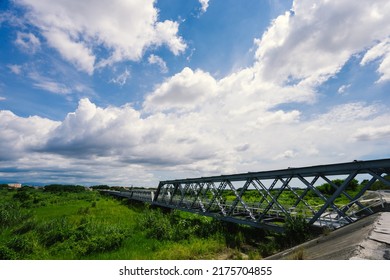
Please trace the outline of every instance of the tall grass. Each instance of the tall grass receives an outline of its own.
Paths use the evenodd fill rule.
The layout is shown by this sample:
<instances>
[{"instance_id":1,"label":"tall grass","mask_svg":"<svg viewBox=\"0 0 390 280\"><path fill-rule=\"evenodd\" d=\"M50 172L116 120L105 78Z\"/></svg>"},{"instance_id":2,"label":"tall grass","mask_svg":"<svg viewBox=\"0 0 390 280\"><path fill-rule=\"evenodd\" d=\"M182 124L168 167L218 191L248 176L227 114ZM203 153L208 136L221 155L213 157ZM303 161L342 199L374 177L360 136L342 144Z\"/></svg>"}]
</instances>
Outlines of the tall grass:
<instances>
[{"instance_id":1,"label":"tall grass","mask_svg":"<svg viewBox=\"0 0 390 280\"><path fill-rule=\"evenodd\" d=\"M153 209L141 203L130 203L126 200L118 200L111 197L103 196L96 192L87 191L75 193L69 192L46 192L42 190L24 189L20 191L0 190L0 259L146 259L238 259L247 258L256 259L267 256L282 248L281 236L253 228L222 222L211 218L178 211L164 212L158 209Z\"/></svg>"}]
</instances>

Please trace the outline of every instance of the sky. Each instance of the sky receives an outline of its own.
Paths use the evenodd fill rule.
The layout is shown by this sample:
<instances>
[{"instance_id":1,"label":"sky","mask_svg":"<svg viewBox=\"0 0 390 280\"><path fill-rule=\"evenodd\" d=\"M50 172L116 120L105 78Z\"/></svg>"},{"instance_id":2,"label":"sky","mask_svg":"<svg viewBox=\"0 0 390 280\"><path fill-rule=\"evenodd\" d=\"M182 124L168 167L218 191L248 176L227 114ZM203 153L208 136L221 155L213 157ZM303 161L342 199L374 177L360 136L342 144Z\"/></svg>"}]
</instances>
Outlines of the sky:
<instances>
[{"instance_id":1,"label":"sky","mask_svg":"<svg viewBox=\"0 0 390 280\"><path fill-rule=\"evenodd\" d=\"M65 184L139 186L155 187L160 180L164 180L258 171L386 158L390 157L390 8L389 0L356 1L349 0L103 0L1 0L0 5L0 183L43 184L58 183Z\"/></svg>"}]
</instances>

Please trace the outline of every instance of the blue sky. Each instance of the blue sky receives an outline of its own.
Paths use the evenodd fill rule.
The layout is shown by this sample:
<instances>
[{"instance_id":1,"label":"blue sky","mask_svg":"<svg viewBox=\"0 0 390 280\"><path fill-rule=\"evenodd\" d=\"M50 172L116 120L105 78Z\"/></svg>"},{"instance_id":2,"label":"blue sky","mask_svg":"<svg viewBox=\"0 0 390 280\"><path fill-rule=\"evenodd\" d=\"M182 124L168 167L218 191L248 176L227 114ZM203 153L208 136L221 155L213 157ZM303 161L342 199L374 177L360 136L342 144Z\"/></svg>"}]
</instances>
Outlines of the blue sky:
<instances>
[{"instance_id":1,"label":"blue sky","mask_svg":"<svg viewBox=\"0 0 390 280\"><path fill-rule=\"evenodd\" d=\"M15 0L0 2L0 182L63 183L155 186L159 180L254 171L389 157L390 116L390 5L387 0L365 1L313 1L205 0L109 0Z\"/></svg>"}]
</instances>

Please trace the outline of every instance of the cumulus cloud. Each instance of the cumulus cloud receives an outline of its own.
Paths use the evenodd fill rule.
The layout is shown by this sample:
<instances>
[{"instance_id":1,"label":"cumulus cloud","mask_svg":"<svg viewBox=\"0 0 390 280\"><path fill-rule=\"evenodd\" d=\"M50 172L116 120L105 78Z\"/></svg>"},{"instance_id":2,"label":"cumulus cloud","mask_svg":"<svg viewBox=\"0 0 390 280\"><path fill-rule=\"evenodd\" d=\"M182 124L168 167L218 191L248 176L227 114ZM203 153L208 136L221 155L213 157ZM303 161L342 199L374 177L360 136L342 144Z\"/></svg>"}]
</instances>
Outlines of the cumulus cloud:
<instances>
[{"instance_id":1,"label":"cumulus cloud","mask_svg":"<svg viewBox=\"0 0 390 280\"><path fill-rule=\"evenodd\" d=\"M7 159L17 159L25 153L28 153L32 147L33 148L40 146L45 140L52 129L59 125L59 123L51 120L35 116L26 118L16 116L16 115L9 111L0 111L0 128L2 132L0 136L0 161Z\"/></svg>"},{"instance_id":2,"label":"cumulus cloud","mask_svg":"<svg viewBox=\"0 0 390 280\"><path fill-rule=\"evenodd\" d=\"M279 84L301 84L305 83L314 86L321 84L329 78L339 72L342 67L352 55L363 51L377 41L385 41L389 35L387 29L381 27L390 25L390 18L386 16L390 9L389 1L381 0L373 2L361 2L357 4L348 0L338 1L329 1L323 0L314 2L306 1L294 1L292 10L276 18L267 31L263 34L262 38L256 41L258 48L255 55L258 61L259 73L266 79Z\"/></svg>"},{"instance_id":3,"label":"cumulus cloud","mask_svg":"<svg viewBox=\"0 0 390 280\"><path fill-rule=\"evenodd\" d=\"M178 36L178 23L167 20L162 22L158 21L158 12L154 5L155 0L137 0L127 1L123 0L107 1L97 1L93 0L83 1L73 0L69 1L31 0L16 0L15 2L27 10L25 17L32 24L36 26L51 47L55 48L64 59L75 65L77 69L92 74L96 67L103 67L124 60L131 60L136 61L140 59L146 49L152 46L166 45L176 56L185 50L186 45L182 38ZM104 49L108 54L105 58L97 59L96 53Z\"/></svg>"},{"instance_id":4,"label":"cumulus cloud","mask_svg":"<svg viewBox=\"0 0 390 280\"><path fill-rule=\"evenodd\" d=\"M257 114L250 113L245 119L241 116L231 118L226 112L214 110L218 107L211 107L207 110L182 114L161 113L145 116L130 106L100 108L87 99L82 99L74 112L69 113L63 121L57 122L38 117L21 118L8 111L0 111L0 128L2 132L0 139L0 169L11 168L16 163L30 172L39 168L55 177L59 170L73 175L72 180L111 180L110 171L114 172L116 179L143 182L144 179L156 183L156 170L175 173L169 176L180 177L180 174L206 175L259 170L264 169L263 164L267 163L267 168L279 167L282 160L284 168L288 166L340 161L344 161L346 153L351 158L360 158L367 150L379 152L380 148L372 144L376 141L383 141L389 137L389 126L383 126L383 121L390 117L389 113L375 105L363 104L346 104L322 114L302 120L297 112L261 111L262 123L255 129L248 120ZM129 179L129 174L135 177Z\"/></svg>"},{"instance_id":5,"label":"cumulus cloud","mask_svg":"<svg viewBox=\"0 0 390 280\"><path fill-rule=\"evenodd\" d=\"M256 40L256 52L253 66L238 70L218 80L201 69L185 68L155 87L145 98L142 108L138 110L129 105L102 108L87 99L80 100L77 109L60 122L54 122L36 117L28 118L18 117L9 112L1 112L0 127L7 133L0 135L0 155L9 155L6 167L11 158L21 159L20 154L30 150L40 166L47 167L38 157L47 158L47 162L56 163L61 170L67 170L93 173L92 178L100 178L98 172L109 177L109 171L122 180L130 180L123 172L133 170L129 174L139 179L144 177L151 181L158 179L163 172L163 179L175 177L217 175L221 173L242 172L311 164L320 164L347 161L385 153L388 147L390 112L386 106L381 106L374 102L349 102L332 106L316 103L318 86L337 74L352 56L363 53L362 66L373 61L378 61L381 82L386 82L386 63L389 31L382 26L389 26L390 3L383 0L368 3L344 0L338 1L315 1L304 0L294 2L292 10L275 19L261 38ZM179 53L182 47L180 38L175 35L177 26L174 22L157 23L155 13L152 21L145 17L146 23L153 22L153 28L144 34L149 40L141 40L138 55L149 44L165 43L175 53ZM79 29L71 26L66 28L68 39L78 44ZM118 47L107 60L126 57L126 49ZM322 106L316 113L308 113L295 104L307 106ZM46 122L50 124L48 129L35 133ZM166 29L158 36L153 34L157 28ZM82 21L76 11L75 24ZM154 56L149 63L158 63L158 58ZM86 42L81 42L86 49L90 48ZM149 13L156 12L151 4ZM348 84L338 90L343 93ZM27 159L22 162L26 168Z\"/></svg>"},{"instance_id":6,"label":"cumulus cloud","mask_svg":"<svg viewBox=\"0 0 390 280\"><path fill-rule=\"evenodd\" d=\"M110 107L104 109L98 107L87 99L82 99L76 111L67 115L65 119L52 133L43 149L51 152L73 157L109 156L116 157L120 161L137 164L156 165L172 162L179 164L192 161L194 157L199 159L208 155L206 143L202 144L202 140L186 134L187 128L179 133L175 131L176 125L168 116L159 115L142 118L139 112L128 106L118 108ZM204 145L203 152L193 150L192 144ZM167 126L161 127L160 124L165 122ZM177 147L182 147L177 151L173 152Z\"/></svg>"},{"instance_id":7,"label":"cumulus cloud","mask_svg":"<svg viewBox=\"0 0 390 280\"><path fill-rule=\"evenodd\" d=\"M208 102L215 95L216 89L216 81L210 74L199 70L194 71L189 68L184 68L181 72L175 75L162 84L158 86L154 92L147 96L144 105L146 111L154 111L175 109L188 110L199 106L204 103L207 98Z\"/></svg>"}]
</instances>

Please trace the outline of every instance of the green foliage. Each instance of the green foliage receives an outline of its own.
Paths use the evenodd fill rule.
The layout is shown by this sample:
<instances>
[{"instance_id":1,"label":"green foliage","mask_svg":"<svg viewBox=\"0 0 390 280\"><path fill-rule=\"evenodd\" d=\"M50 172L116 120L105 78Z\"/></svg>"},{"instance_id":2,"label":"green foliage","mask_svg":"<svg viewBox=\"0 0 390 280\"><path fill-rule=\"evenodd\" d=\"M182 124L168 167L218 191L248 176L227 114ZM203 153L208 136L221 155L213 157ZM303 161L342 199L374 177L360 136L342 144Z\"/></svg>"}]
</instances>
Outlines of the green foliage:
<instances>
[{"instance_id":1,"label":"green foliage","mask_svg":"<svg viewBox=\"0 0 390 280\"><path fill-rule=\"evenodd\" d=\"M0 244L0 260L12 260L17 258L17 255L14 250L10 249L8 246Z\"/></svg>"},{"instance_id":2,"label":"green foliage","mask_svg":"<svg viewBox=\"0 0 390 280\"><path fill-rule=\"evenodd\" d=\"M25 235L15 235L6 244L9 249L14 251L18 256L18 257L22 258L29 254L31 254L34 250L35 245L34 244L33 240L32 240Z\"/></svg>"},{"instance_id":3,"label":"green foliage","mask_svg":"<svg viewBox=\"0 0 390 280\"><path fill-rule=\"evenodd\" d=\"M16 227L13 231L14 234L24 234L31 231L35 230L37 228L37 224L36 220L32 218L32 219L23 220L23 221L20 226Z\"/></svg>"},{"instance_id":4,"label":"green foliage","mask_svg":"<svg viewBox=\"0 0 390 280\"><path fill-rule=\"evenodd\" d=\"M84 186L76 185L64 185L56 184L52 184L50 185L46 185L44 188L45 191L54 193L63 192L68 192L77 193L84 192L86 191Z\"/></svg>"},{"instance_id":5,"label":"green foliage","mask_svg":"<svg viewBox=\"0 0 390 280\"><path fill-rule=\"evenodd\" d=\"M94 190L104 190L109 189L111 188L107 185L97 185L89 187Z\"/></svg>"},{"instance_id":6,"label":"green foliage","mask_svg":"<svg viewBox=\"0 0 390 280\"><path fill-rule=\"evenodd\" d=\"M72 236L74 230L71 224L66 217L62 217L56 219L50 220L39 225L37 231L39 238L40 243L47 247L49 247L59 242L62 242L68 239Z\"/></svg>"},{"instance_id":7,"label":"green foliage","mask_svg":"<svg viewBox=\"0 0 390 280\"><path fill-rule=\"evenodd\" d=\"M8 189L9 188L8 184L0 184L0 189Z\"/></svg>"},{"instance_id":8,"label":"green foliage","mask_svg":"<svg viewBox=\"0 0 390 280\"><path fill-rule=\"evenodd\" d=\"M54 186L54 191L39 189L10 190L6 189L0 190L0 225L2 230L0 234L0 258L7 259L208 259L231 258L240 259L247 258L254 259L267 256L282 249L281 236L255 228L223 222L207 217L179 211L164 212L160 209L148 208L144 203L122 202L94 191L69 192ZM252 200L260 195L255 190L247 194ZM296 199L289 193L286 199Z\"/></svg>"},{"instance_id":9,"label":"green foliage","mask_svg":"<svg viewBox=\"0 0 390 280\"><path fill-rule=\"evenodd\" d=\"M285 230L283 234L279 236L279 242L281 246L281 247L286 248L294 246L308 240L310 236L310 229L308 224L306 220L302 217L296 217L289 220L284 224L284 230Z\"/></svg>"},{"instance_id":10,"label":"green foliage","mask_svg":"<svg viewBox=\"0 0 390 280\"><path fill-rule=\"evenodd\" d=\"M26 211L21 211L17 203L12 201L8 201L3 203L0 205L0 225L1 225L0 229L3 229L7 227L15 225L26 219L30 217L30 213Z\"/></svg>"},{"instance_id":11,"label":"green foliage","mask_svg":"<svg viewBox=\"0 0 390 280\"><path fill-rule=\"evenodd\" d=\"M168 214L164 213L159 209L147 209L138 219L137 224L140 230L144 231L147 237L159 240L165 240L174 241L187 240L195 236L205 238L217 233L219 229L219 223L209 218L200 216L183 217L181 213L177 211Z\"/></svg>"},{"instance_id":12,"label":"green foliage","mask_svg":"<svg viewBox=\"0 0 390 280\"><path fill-rule=\"evenodd\" d=\"M33 196L32 195L28 190L24 189L19 189L16 194L13 195L13 197L16 201L17 200L22 203L26 203L27 201L32 200Z\"/></svg>"},{"instance_id":13,"label":"green foliage","mask_svg":"<svg viewBox=\"0 0 390 280\"><path fill-rule=\"evenodd\" d=\"M376 191L377 190L389 190L390 188L390 186L385 185L384 183L378 180L375 182L374 182L370 188L370 190ZM384 176L385 179L389 181L390 181L390 175L386 175L388 176ZM362 185L366 185L368 182L368 180L364 180L362 183Z\"/></svg>"},{"instance_id":14,"label":"green foliage","mask_svg":"<svg viewBox=\"0 0 390 280\"><path fill-rule=\"evenodd\" d=\"M326 183L324 184L317 187L317 188L322 194L330 196L333 195L336 190L336 188L331 185L332 184ZM346 186L345 190L354 192L358 189L359 185L359 182L355 179L354 179ZM345 181L340 179L336 179L331 181L338 187L340 187L344 182Z\"/></svg>"}]
</instances>

